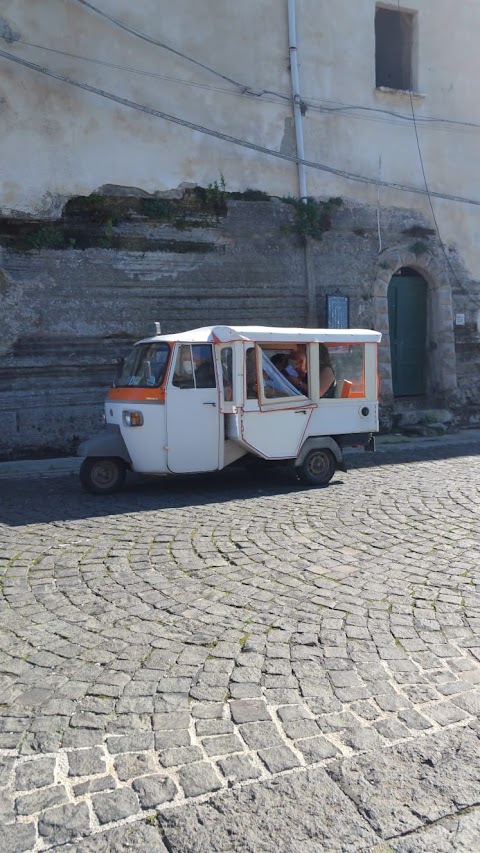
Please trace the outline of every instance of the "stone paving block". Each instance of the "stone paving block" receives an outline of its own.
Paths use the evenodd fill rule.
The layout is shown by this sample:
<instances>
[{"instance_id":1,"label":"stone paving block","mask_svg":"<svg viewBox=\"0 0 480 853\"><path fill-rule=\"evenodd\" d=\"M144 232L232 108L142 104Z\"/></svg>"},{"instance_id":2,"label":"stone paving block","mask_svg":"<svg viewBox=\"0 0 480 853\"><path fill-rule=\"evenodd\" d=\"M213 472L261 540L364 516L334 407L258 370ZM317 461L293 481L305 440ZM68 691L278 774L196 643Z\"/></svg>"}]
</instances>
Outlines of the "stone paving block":
<instances>
[{"instance_id":1,"label":"stone paving block","mask_svg":"<svg viewBox=\"0 0 480 853\"><path fill-rule=\"evenodd\" d=\"M340 754L339 750L332 743L322 736L295 741L295 746L302 754L306 763L310 764L325 760L325 759L334 757Z\"/></svg>"},{"instance_id":2,"label":"stone paving block","mask_svg":"<svg viewBox=\"0 0 480 853\"><path fill-rule=\"evenodd\" d=\"M107 738L107 746L110 754L115 754L127 752L135 752L154 749L154 736L153 732L138 732L127 736L112 736Z\"/></svg>"},{"instance_id":3,"label":"stone paving block","mask_svg":"<svg viewBox=\"0 0 480 853\"><path fill-rule=\"evenodd\" d=\"M157 690L158 693L173 694L171 693L188 694L191 687L191 678L187 677L185 678L162 678L158 685Z\"/></svg>"},{"instance_id":4,"label":"stone paving block","mask_svg":"<svg viewBox=\"0 0 480 853\"><path fill-rule=\"evenodd\" d=\"M214 686L206 684L198 684L192 687L191 685L189 695L194 699L201 701L216 701L221 702L225 701L228 695L228 689L227 684L219 686Z\"/></svg>"},{"instance_id":5,"label":"stone paving block","mask_svg":"<svg viewBox=\"0 0 480 853\"><path fill-rule=\"evenodd\" d=\"M132 787L137 794L140 804L143 809L149 809L157 807L164 803L172 801L178 793L178 789L172 779L157 774L136 779L132 783Z\"/></svg>"},{"instance_id":6,"label":"stone paving block","mask_svg":"<svg viewBox=\"0 0 480 853\"><path fill-rule=\"evenodd\" d=\"M48 842L53 842L56 846L73 840L81 836L87 836L90 832L90 817L88 807L86 803L79 804L69 804L50 809L44 812L39 816L38 823L38 831L40 836Z\"/></svg>"},{"instance_id":7,"label":"stone paving block","mask_svg":"<svg viewBox=\"0 0 480 853\"><path fill-rule=\"evenodd\" d=\"M275 774L283 771L292 769L301 765L299 758L286 746L282 745L265 749L259 750L258 755L271 774Z\"/></svg>"},{"instance_id":8,"label":"stone paving block","mask_svg":"<svg viewBox=\"0 0 480 853\"><path fill-rule=\"evenodd\" d=\"M197 719L222 719L224 712L224 703L212 702L208 702L206 703L195 703L191 709L191 716Z\"/></svg>"},{"instance_id":9,"label":"stone paving block","mask_svg":"<svg viewBox=\"0 0 480 853\"><path fill-rule=\"evenodd\" d=\"M159 731L155 733L155 747L158 751L170 748L179 747L187 747L191 745L191 738L188 730L178 730L176 731Z\"/></svg>"},{"instance_id":10,"label":"stone paving block","mask_svg":"<svg viewBox=\"0 0 480 853\"><path fill-rule=\"evenodd\" d=\"M249 683L238 683L236 684L232 683L229 688L232 698L236 700L245 700L260 699L263 695L261 686L259 684Z\"/></svg>"},{"instance_id":11,"label":"stone paving block","mask_svg":"<svg viewBox=\"0 0 480 853\"><path fill-rule=\"evenodd\" d=\"M78 712L71 717L70 722L70 726L74 728L85 729L91 729L104 730L109 720L109 716L105 714L96 714L88 712Z\"/></svg>"},{"instance_id":12,"label":"stone paving block","mask_svg":"<svg viewBox=\"0 0 480 853\"><path fill-rule=\"evenodd\" d=\"M354 729L358 724L358 722L350 712L346 711L344 712L318 716L317 723L322 732L338 732L347 729Z\"/></svg>"},{"instance_id":13,"label":"stone paving block","mask_svg":"<svg viewBox=\"0 0 480 853\"><path fill-rule=\"evenodd\" d=\"M106 769L104 751L96 747L92 749L86 749L70 751L68 754L69 776L88 776L105 773Z\"/></svg>"},{"instance_id":14,"label":"stone paving block","mask_svg":"<svg viewBox=\"0 0 480 853\"><path fill-rule=\"evenodd\" d=\"M209 757L224 755L231 753L243 751L241 750L245 748L242 742L235 734L231 734L227 735L217 736L204 738L202 744L205 751Z\"/></svg>"},{"instance_id":15,"label":"stone paving block","mask_svg":"<svg viewBox=\"0 0 480 853\"><path fill-rule=\"evenodd\" d=\"M424 716L413 709L406 709L398 713L398 718L410 729L414 731L426 730L432 727L432 723L424 717Z\"/></svg>"},{"instance_id":16,"label":"stone paving block","mask_svg":"<svg viewBox=\"0 0 480 853\"><path fill-rule=\"evenodd\" d=\"M456 696L451 702L473 716L480 716L480 690L475 690L460 696Z\"/></svg>"},{"instance_id":17,"label":"stone paving block","mask_svg":"<svg viewBox=\"0 0 480 853\"><path fill-rule=\"evenodd\" d=\"M230 702L230 710L233 721L237 724L271 720L271 716L264 701L260 700L234 700Z\"/></svg>"},{"instance_id":18,"label":"stone paving block","mask_svg":"<svg viewBox=\"0 0 480 853\"><path fill-rule=\"evenodd\" d=\"M201 749L195 745L190 747L178 748L171 748L160 751L159 755L159 759L162 766L167 767L183 764L189 764L201 760L203 756Z\"/></svg>"},{"instance_id":19,"label":"stone paving block","mask_svg":"<svg viewBox=\"0 0 480 853\"><path fill-rule=\"evenodd\" d=\"M26 853L34 848L36 841L36 829L33 823L17 824L14 826L0 826L0 850L4 853Z\"/></svg>"},{"instance_id":20,"label":"stone paving block","mask_svg":"<svg viewBox=\"0 0 480 853\"><path fill-rule=\"evenodd\" d=\"M442 702L429 705L425 705L422 710L430 718L440 725L445 726L468 719L469 713L451 702Z\"/></svg>"},{"instance_id":21,"label":"stone paving block","mask_svg":"<svg viewBox=\"0 0 480 853\"><path fill-rule=\"evenodd\" d=\"M14 822L15 816L13 806L12 795L10 789L0 789L0 825Z\"/></svg>"},{"instance_id":22,"label":"stone paving block","mask_svg":"<svg viewBox=\"0 0 480 853\"><path fill-rule=\"evenodd\" d=\"M212 766L206 762L199 762L201 763L191 764L186 767L179 768L178 777L181 785L186 797L194 797L219 790L221 787L221 783Z\"/></svg>"},{"instance_id":23,"label":"stone paving block","mask_svg":"<svg viewBox=\"0 0 480 853\"><path fill-rule=\"evenodd\" d=\"M353 729L347 729L339 733L339 737L342 742L351 749L358 751L366 751L377 750L382 747L383 742L380 736L375 729L366 727L360 728L358 727Z\"/></svg>"},{"instance_id":24,"label":"stone paving block","mask_svg":"<svg viewBox=\"0 0 480 853\"><path fill-rule=\"evenodd\" d=\"M373 726L381 736L389 740L395 740L410 737L411 733L408 728L401 723L398 719L394 718L384 720L380 720L373 723Z\"/></svg>"},{"instance_id":25,"label":"stone paving block","mask_svg":"<svg viewBox=\"0 0 480 853\"><path fill-rule=\"evenodd\" d=\"M121 755L115 759L114 766L118 777L121 781L125 781L134 777L154 772L158 769L155 759L152 755L143 753L129 754Z\"/></svg>"},{"instance_id":26,"label":"stone paving block","mask_svg":"<svg viewBox=\"0 0 480 853\"><path fill-rule=\"evenodd\" d=\"M334 688L335 696L343 703L367 699L374 695L371 689L366 685L361 686L341 688Z\"/></svg>"},{"instance_id":27,"label":"stone paving block","mask_svg":"<svg viewBox=\"0 0 480 853\"><path fill-rule=\"evenodd\" d=\"M88 793L95 793L107 790L112 790L117 787L117 783L112 775L108 775L103 777L97 777L78 784L73 786L73 791L75 796L78 797L82 796Z\"/></svg>"},{"instance_id":28,"label":"stone paving block","mask_svg":"<svg viewBox=\"0 0 480 853\"><path fill-rule=\"evenodd\" d=\"M216 763L230 784L255 779L262 775L262 770L256 765L255 765L251 756L243 754L244 755L230 755L220 759Z\"/></svg>"},{"instance_id":29,"label":"stone paving block","mask_svg":"<svg viewBox=\"0 0 480 853\"><path fill-rule=\"evenodd\" d=\"M15 801L15 806L17 814L23 816L31 815L67 801L67 794L64 785L57 785L53 787L41 789L35 792L18 796Z\"/></svg>"},{"instance_id":30,"label":"stone paving block","mask_svg":"<svg viewBox=\"0 0 480 853\"><path fill-rule=\"evenodd\" d=\"M310 715L307 709L304 705L297 704L295 705L287 705L277 709L277 713L281 721L285 723L302 720L303 719L311 719Z\"/></svg>"},{"instance_id":31,"label":"stone paving block","mask_svg":"<svg viewBox=\"0 0 480 853\"><path fill-rule=\"evenodd\" d=\"M396 712L408 708L410 703L404 698L398 694L394 693L381 695L375 695L375 701L384 712Z\"/></svg>"},{"instance_id":32,"label":"stone paving block","mask_svg":"<svg viewBox=\"0 0 480 853\"><path fill-rule=\"evenodd\" d=\"M374 720L378 718L380 714L379 710L371 702L365 701L360 701L351 706L351 710L355 712L359 716L366 720L370 721Z\"/></svg>"},{"instance_id":33,"label":"stone paving block","mask_svg":"<svg viewBox=\"0 0 480 853\"><path fill-rule=\"evenodd\" d=\"M344 708L342 704L333 694L325 693L320 696L306 699L306 704L313 714L318 715L339 712Z\"/></svg>"},{"instance_id":34,"label":"stone paving block","mask_svg":"<svg viewBox=\"0 0 480 853\"><path fill-rule=\"evenodd\" d=\"M103 732L98 730L66 729L62 738L62 746L66 749L84 748L98 746L103 744Z\"/></svg>"},{"instance_id":35,"label":"stone paving block","mask_svg":"<svg viewBox=\"0 0 480 853\"><path fill-rule=\"evenodd\" d=\"M23 732L0 732L0 749L10 749L15 750L18 746L22 740Z\"/></svg>"},{"instance_id":36,"label":"stone paving block","mask_svg":"<svg viewBox=\"0 0 480 853\"><path fill-rule=\"evenodd\" d=\"M188 729L190 722L190 715L188 711L181 711L183 712L157 713L153 714L152 722L152 726L155 731Z\"/></svg>"},{"instance_id":37,"label":"stone paving block","mask_svg":"<svg viewBox=\"0 0 480 853\"><path fill-rule=\"evenodd\" d=\"M55 758L42 758L37 760L26 761L18 764L15 770L15 786L17 791L26 790L30 790L34 788L40 788L54 784L56 762Z\"/></svg>"},{"instance_id":38,"label":"stone paving block","mask_svg":"<svg viewBox=\"0 0 480 853\"><path fill-rule=\"evenodd\" d=\"M13 756L8 756L0 755L0 785L7 785L7 780L15 764L15 760Z\"/></svg>"},{"instance_id":39,"label":"stone paving block","mask_svg":"<svg viewBox=\"0 0 480 853\"><path fill-rule=\"evenodd\" d=\"M100 824L104 824L123 819L137 814L140 810L139 802L136 794L131 789L126 788L107 793L97 794L92 797L92 805Z\"/></svg>"},{"instance_id":40,"label":"stone paving block","mask_svg":"<svg viewBox=\"0 0 480 853\"><path fill-rule=\"evenodd\" d=\"M304 738L317 736L319 733L319 728L316 721L311 719L302 719L289 722L283 723L283 728L287 737L293 740L300 738Z\"/></svg>"},{"instance_id":41,"label":"stone paving block","mask_svg":"<svg viewBox=\"0 0 480 853\"><path fill-rule=\"evenodd\" d=\"M234 730L233 723L229 720L197 720L195 727L197 736L200 737L211 735L220 735L231 734Z\"/></svg>"},{"instance_id":42,"label":"stone paving block","mask_svg":"<svg viewBox=\"0 0 480 853\"><path fill-rule=\"evenodd\" d=\"M239 726L239 732L247 744L250 748L256 750L282 744L283 742L278 730L273 722L256 722L254 723L247 723Z\"/></svg>"}]
</instances>

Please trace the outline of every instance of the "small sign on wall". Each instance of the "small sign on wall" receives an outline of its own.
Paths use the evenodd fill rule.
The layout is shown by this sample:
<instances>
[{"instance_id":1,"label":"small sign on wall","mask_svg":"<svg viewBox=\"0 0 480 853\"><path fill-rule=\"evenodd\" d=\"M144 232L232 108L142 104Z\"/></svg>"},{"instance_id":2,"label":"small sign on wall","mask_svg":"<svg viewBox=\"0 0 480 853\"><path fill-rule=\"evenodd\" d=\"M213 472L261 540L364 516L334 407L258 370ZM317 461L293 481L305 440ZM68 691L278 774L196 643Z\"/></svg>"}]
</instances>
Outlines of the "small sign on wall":
<instances>
[{"instance_id":1,"label":"small sign on wall","mask_svg":"<svg viewBox=\"0 0 480 853\"><path fill-rule=\"evenodd\" d=\"M463 314L457 313L455 319L455 325L460 326L464 326L465 324L465 314Z\"/></svg>"},{"instance_id":2,"label":"small sign on wall","mask_svg":"<svg viewBox=\"0 0 480 853\"><path fill-rule=\"evenodd\" d=\"M349 328L349 297L339 296L327 295L326 300L327 328Z\"/></svg>"}]
</instances>

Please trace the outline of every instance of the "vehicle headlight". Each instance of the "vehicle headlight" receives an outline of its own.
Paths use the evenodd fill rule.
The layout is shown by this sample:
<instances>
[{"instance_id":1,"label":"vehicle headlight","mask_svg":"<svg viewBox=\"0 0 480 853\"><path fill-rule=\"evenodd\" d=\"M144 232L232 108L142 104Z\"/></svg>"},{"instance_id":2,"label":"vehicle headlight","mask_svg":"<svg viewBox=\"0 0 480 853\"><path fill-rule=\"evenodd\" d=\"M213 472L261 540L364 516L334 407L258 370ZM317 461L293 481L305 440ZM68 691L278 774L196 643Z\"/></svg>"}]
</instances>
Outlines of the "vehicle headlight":
<instances>
[{"instance_id":1,"label":"vehicle headlight","mask_svg":"<svg viewBox=\"0 0 480 853\"><path fill-rule=\"evenodd\" d=\"M144 422L143 415L141 411L133 410L123 410L122 415L122 420L124 425L131 427L135 427L142 426Z\"/></svg>"}]
</instances>

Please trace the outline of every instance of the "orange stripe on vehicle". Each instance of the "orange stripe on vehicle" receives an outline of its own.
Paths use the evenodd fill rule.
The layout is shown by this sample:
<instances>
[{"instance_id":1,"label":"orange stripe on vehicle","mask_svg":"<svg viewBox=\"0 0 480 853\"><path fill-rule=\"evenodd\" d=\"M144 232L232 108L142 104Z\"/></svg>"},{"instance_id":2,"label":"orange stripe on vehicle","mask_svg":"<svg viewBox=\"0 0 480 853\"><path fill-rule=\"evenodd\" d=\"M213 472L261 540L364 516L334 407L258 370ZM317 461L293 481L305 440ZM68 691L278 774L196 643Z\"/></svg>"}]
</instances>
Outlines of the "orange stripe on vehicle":
<instances>
[{"instance_id":1,"label":"orange stripe on vehicle","mask_svg":"<svg viewBox=\"0 0 480 853\"><path fill-rule=\"evenodd\" d=\"M165 388L145 388L123 387L110 388L107 395L107 399L112 401L151 402L165 402Z\"/></svg>"}]
</instances>

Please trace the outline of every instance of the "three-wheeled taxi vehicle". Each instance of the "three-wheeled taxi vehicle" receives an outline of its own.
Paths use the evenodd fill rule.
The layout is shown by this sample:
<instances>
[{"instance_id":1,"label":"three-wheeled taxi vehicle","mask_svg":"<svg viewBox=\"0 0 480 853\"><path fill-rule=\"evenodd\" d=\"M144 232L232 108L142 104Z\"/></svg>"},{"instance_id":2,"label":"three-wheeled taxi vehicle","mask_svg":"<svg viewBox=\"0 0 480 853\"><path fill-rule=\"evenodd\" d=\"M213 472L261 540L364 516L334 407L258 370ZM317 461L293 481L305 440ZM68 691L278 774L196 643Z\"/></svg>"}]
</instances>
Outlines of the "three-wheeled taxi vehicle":
<instances>
[{"instance_id":1,"label":"three-wheeled taxi vehicle","mask_svg":"<svg viewBox=\"0 0 480 853\"><path fill-rule=\"evenodd\" d=\"M80 470L81 483L90 492L104 494L116 491L123 483L127 469L153 475L207 472L223 469L247 454L265 460L285 461L305 484L326 486L337 469L345 470L341 448L350 445L363 445L367 450L374 449L373 433L378 430L377 347L382 334L371 330L212 326L164 336L156 323L157 334L139 341L121 367L105 403L106 429L79 446L78 454L85 457Z\"/></svg>"}]
</instances>

